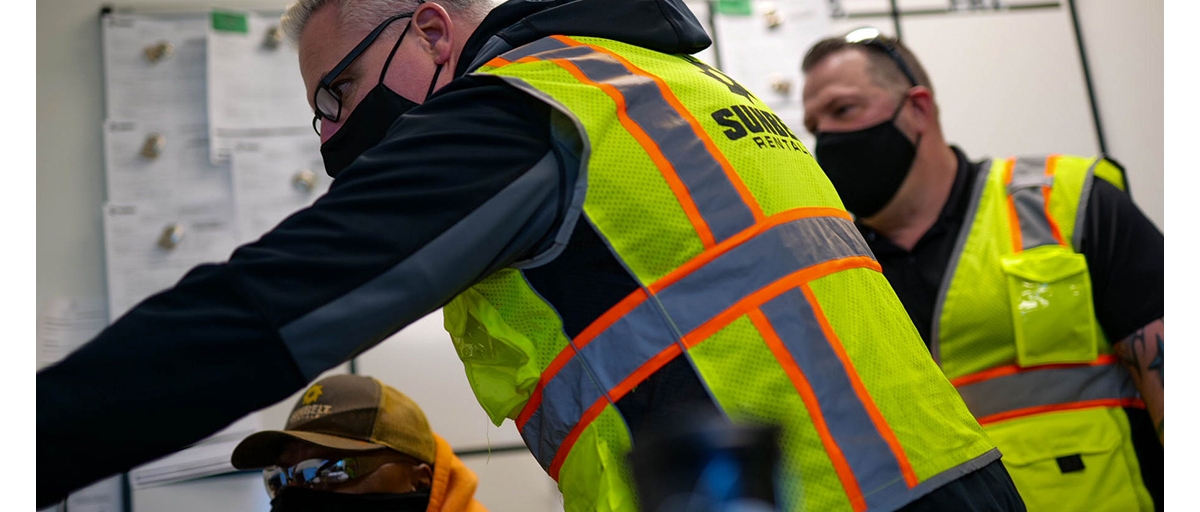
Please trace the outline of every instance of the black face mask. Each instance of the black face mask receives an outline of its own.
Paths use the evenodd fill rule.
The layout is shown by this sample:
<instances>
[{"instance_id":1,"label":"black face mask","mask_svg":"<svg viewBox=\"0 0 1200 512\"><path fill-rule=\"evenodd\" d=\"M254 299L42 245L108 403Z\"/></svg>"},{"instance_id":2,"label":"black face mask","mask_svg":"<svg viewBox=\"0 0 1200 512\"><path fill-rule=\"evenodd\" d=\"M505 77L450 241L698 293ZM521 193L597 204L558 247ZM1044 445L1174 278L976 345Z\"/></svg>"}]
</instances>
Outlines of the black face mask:
<instances>
[{"instance_id":1,"label":"black face mask","mask_svg":"<svg viewBox=\"0 0 1200 512\"><path fill-rule=\"evenodd\" d=\"M429 491L421 491L399 494L374 493L368 494L347 494L296 487L288 487L281 490L271 502L271 512L396 512L425 511L428 506L430 495Z\"/></svg>"},{"instance_id":2,"label":"black face mask","mask_svg":"<svg viewBox=\"0 0 1200 512\"><path fill-rule=\"evenodd\" d=\"M861 130L846 132L817 132L815 154L819 164L831 181L849 211L858 217L869 217L879 212L894 196L911 169L920 139L914 144L895 125L895 121L906 101L906 97L889 120Z\"/></svg>"},{"instance_id":3,"label":"black face mask","mask_svg":"<svg viewBox=\"0 0 1200 512\"><path fill-rule=\"evenodd\" d=\"M321 152L326 172L330 177L334 178L361 154L380 142L397 119L418 104L398 94L384 85L383 81L391 61L411 25L407 25L389 55L377 84L354 109L337 132L321 145ZM443 65L438 64L425 98L432 94Z\"/></svg>"}]
</instances>

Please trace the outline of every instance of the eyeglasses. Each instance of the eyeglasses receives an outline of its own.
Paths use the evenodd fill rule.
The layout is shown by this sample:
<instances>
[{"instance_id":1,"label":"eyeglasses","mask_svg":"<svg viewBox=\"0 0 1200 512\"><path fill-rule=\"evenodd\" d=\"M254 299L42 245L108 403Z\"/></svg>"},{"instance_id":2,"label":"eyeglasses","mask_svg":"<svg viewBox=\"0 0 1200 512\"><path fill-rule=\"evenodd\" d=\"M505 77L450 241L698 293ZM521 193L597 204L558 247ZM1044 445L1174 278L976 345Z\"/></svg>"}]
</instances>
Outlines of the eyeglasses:
<instances>
[{"instance_id":1,"label":"eyeglasses","mask_svg":"<svg viewBox=\"0 0 1200 512\"><path fill-rule=\"evenodd\" d=\"M861 45L880 50L890 57L909 81L912 87L919 85L914 74L901 56L892 42L882 36L881 32L877 29L873 27L864 27L852 31L847 34L844 39L848 43Z\"/></svg>"},{"instance_id":2,"label":"eyeglasses","mask_svg":"<svg viewBox=\"0 0 1200 512\"><path fill-rule=\"evenodd\" d=\"M333 122L339 121L342 113L342 99L339 93L332 88L333 81L362 54L380 35L391 23L399 19L412 17L416 11L393 16L385 20L370 33L337 64L319 83L314 93L313 100L315 107L313 122L313 127L319 136L321 118L328 119ZM394 47L383 68L385 71L396 51ZM403 39L403 34L395 46ZM424 3L424 0L419 0L418 4ZM383 78L381 70L381 82Z\"/></svg>"},{"instance_id":3,"label":"eyeglasses","mask_svg":"<svg viewBox=\"0 0 1200 512\"><path fill-rule=\"evenodd\" d=\"M371 473L387 463L399 461L392 453L366 455L333 460L323 459L308 459L289 467L270 466L263 469L263 479L268 495L272 499L285 487L303 487L319 489L338 484L344 483Z\"/></svg>"}]
</instances>

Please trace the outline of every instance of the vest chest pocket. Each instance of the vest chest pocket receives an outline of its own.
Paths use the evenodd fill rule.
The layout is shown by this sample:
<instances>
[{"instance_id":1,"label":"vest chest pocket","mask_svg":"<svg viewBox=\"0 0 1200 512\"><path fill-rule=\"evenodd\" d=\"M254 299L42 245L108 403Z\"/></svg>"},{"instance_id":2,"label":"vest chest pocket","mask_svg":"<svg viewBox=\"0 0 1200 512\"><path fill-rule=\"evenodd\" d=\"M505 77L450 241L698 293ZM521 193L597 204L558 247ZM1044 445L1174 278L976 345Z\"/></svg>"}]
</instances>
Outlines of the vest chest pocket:
<instances>
[{"instance_id":1,"label":"vest chest pocket","mask_svg":"<svg viewBox=\"0 0 1200 512\"><path fill-rule=\"evenodd\" d=\"M1091 362L1098 357L1098 350L1091 285L1085 257L1063 246L1049 244L1001 258L1001 265L1006 278L1016 346L1017 364L1024 367L1046 364Z\"/></svg>"}]
</instances>

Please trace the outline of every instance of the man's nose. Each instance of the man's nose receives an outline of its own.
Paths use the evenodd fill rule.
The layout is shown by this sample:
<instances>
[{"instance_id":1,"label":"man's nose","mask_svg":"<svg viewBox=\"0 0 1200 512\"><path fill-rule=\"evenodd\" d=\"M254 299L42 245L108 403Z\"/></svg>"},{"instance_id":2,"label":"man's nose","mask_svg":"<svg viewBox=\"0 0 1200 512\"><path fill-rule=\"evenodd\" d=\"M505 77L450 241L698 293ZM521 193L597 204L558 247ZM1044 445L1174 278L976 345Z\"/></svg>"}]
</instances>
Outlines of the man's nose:
<instances>
[{"instance_id":1,"label":"man's nose","mask_svg":"<svg viewBox=\"0 0 1200 512\"><path fill-rule=\"evenodd\" d=\"M322 117L320 121L320 139L322 144L329 140L340 128L343 123L341 122L334 122Z\"/></svg>"},{"instance_id":2,"label":"man's nose","mask_svg":"<svg viewBox=\"0 0 1200 512\"><path fill-rule=\"evenodd\" d=\"M825 119L817 118L813 123L811 128L806 128L811 134L815 136L816 134L826 130L828 126L828 123Z\"/></svg>"}]
</instances>

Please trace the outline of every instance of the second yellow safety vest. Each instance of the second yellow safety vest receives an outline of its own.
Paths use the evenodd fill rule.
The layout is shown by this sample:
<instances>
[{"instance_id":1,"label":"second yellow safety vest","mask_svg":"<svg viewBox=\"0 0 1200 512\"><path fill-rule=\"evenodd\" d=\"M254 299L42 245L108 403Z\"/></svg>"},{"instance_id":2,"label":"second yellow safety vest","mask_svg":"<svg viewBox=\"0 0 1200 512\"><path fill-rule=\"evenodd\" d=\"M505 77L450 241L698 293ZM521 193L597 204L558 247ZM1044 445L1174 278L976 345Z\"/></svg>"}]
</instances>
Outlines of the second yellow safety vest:
<instances>
[{"instance_id":1,"label":"second yellow safety vest","mask_svg":"<svg viewBox=\"0 0 1200 512\"><path fill-rule=\"evenodd\" d=\"M1095 317L1089 271L1084 255L1079 253L1084 214L1094 179L1104 179L1125 190L1123 171L1108 160L1064 155L994 160L976 176L968 210L939 295L930 346L935 358L1003 454L1003 460L1030 511L1154 510L1153 500L1143 484L1124 407L1144 407L1124 367L1117 361Z\"/></svg>"}]
</instances>

